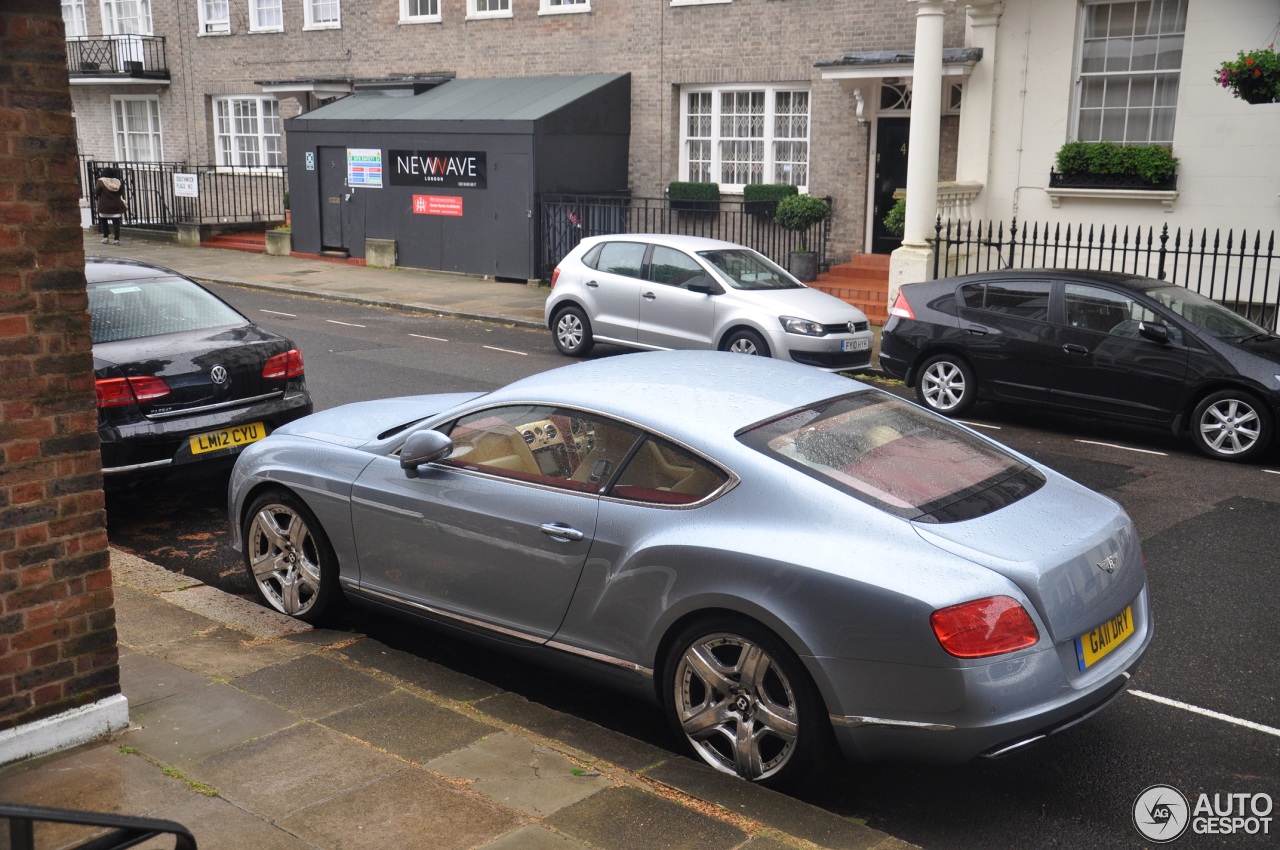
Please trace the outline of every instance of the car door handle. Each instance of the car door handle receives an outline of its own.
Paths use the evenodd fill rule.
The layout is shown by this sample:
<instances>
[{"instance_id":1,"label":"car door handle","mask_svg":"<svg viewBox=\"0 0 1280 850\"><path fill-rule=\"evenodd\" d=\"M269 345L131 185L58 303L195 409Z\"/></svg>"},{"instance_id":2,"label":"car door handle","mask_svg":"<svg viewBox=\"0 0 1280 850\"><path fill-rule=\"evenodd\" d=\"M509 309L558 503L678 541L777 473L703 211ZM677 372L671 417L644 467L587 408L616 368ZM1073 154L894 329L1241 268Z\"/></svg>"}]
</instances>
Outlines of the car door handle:
<instances>
[{"instance_id":1,"label":"car door handle","mask_svg":"<svg viewBox=\"0 0 1280 850\"><path fill-rule=\"evenodd\" d=\"M1067 343L1062 346L1062 350L1066 353L1071 354L1087 355L1089 353L1089 349L1083 346L1076 344Z\"/></svg>"},{"instance_id":2,"label":"car door handle","mask_svg":"<svg viewBox=\"0 0 1280 850\"><path fill-rule=\"evenodd\" d=\"M645 292L642 297L646 300L651 301L656 300L656 296L654 292Z\"/></svg>"},{"instance_id":3,"label":"car door handle","mask_svg":"<svg viewBox=\"0 0 1280 850\"><path fill-rule=\"evenodd\" d=\"M540 530L547 535L562 542L577 541L583 540L585 536L583 532L561 523L545 523L540 526Z\"/></svg>"},{"instance_id":4,"label":"car door handle","mask_svg":"<svg viewBox=\"0 0 1280 850\"><path fill-rule=\"evenodd\" d=\"M584 285L590 288L597 288L599 285L597 281L593 280L589 280Z\"/></svg>"},{"instance_id":5,"label":"car door handle","mask_svg":"<svg viewBox=\"0 0 1280 850\"><path fill-rule=\"evenodd\" d=\"M988 330L984 328L976 326L970 326L965 329L970 334L978 336L987 336Z\"/></svg>"}]
</instances>

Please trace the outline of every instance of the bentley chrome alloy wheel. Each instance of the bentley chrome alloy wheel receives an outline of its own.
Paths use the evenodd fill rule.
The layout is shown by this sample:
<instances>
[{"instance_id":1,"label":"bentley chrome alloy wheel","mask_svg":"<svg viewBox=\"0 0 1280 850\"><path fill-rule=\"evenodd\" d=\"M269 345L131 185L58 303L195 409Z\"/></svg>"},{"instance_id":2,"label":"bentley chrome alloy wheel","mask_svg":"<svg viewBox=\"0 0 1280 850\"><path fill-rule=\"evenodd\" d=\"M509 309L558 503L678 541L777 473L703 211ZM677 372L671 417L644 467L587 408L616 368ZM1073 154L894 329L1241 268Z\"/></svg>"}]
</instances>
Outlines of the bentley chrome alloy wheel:
<instances>
[{"instance_id":1,"label":"bentley chrome alloy wheel","mask_svg":"<svg viewBox=\"0 0 1280 850\"><path fill-rule=\"evenodd\" d=\"M313 528L314 519L293 498L280 493L255 502L246 528L245 541L248 567L260 593L269 604L282 613L309 621L319 617L327 603L330 582L324 574L326 569L337 570L327 541L318 536L318 528Z\"/></svg>"},{"instance_id":2,"label":"bentley chrome alloy wheel","mask_svg":"<svg viewBox=\"0 0 1280 850\"><path fill-rule=\"evenodd\" d=\"M675 704L678 722L691 745L703 760L722 772L757 781L770 778L784 769L796 750L799 730L799 714L795 690L787 673L760 645L739 635L721 632L704 636L686 648L675 670Z\"/></svg>"}]
</instances>

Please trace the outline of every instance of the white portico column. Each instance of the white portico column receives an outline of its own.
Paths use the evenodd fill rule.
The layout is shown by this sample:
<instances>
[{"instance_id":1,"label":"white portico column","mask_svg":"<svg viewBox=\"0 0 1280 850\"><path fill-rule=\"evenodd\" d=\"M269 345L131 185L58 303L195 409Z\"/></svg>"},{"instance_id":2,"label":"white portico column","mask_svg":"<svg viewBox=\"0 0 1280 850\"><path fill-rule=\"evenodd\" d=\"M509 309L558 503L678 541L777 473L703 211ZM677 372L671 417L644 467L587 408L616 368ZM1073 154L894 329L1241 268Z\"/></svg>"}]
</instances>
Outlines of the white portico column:
<instances>
[{"instance_id":1,"label":"white portico column","mask_svg":"<svg viewBox=\"0 0 1280 850\"><path fill-rule=\"evenodd\" d=\"M956 181L962 183L986 184L989 178L989 169L997 48L998 25L1005 4L996 0L970 0L966 10L967 25L965 47L982 49L982 59L974 67L971 75L965 84L959 128ZM987 194L983 191L972 206L971 214L974 219L986 219L986 204Z\"/></svg>"},{"instance_id":2,"label":"white portico column","mask_svg":"<svg viewBox=\"0 0 1280 850\"><path fill-rule=\"evenodd\" d=\"M904 239L902 245L891 257L889 302L891 306L902 283L926 280L931 276L933 251L927 240L933 235L933 226L937 211L937 193L942 84L942 60L944 25L944 9L949 0L908 0L918 5L912 86Z\"/></svg>"}]
</instances>

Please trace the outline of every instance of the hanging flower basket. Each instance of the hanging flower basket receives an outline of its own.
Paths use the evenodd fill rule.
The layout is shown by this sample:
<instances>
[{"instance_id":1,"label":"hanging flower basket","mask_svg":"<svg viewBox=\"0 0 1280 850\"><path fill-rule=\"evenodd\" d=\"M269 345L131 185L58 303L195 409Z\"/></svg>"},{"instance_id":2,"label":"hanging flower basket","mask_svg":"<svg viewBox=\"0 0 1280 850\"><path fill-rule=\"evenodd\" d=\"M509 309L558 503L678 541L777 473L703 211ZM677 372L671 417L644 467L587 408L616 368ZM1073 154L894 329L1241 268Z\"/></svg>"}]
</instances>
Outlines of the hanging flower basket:
<instances>
[{"instance_id":1,"label":"hanging flower basket","mask_svg":"<svg viewBox=\"0 0 1280 850\"><path fill-rule=\"evenodd\" d=\"M1252 104L1264 104L1280 102L1280 56L1275 49L1276 45L1272 44L1265 48L1260 48L1247 53L1243 51L1239 52L1237 60L1225 61L1215 73L1215 82L1231 91L1234 96Z\"/></svg>"}]
</instances>

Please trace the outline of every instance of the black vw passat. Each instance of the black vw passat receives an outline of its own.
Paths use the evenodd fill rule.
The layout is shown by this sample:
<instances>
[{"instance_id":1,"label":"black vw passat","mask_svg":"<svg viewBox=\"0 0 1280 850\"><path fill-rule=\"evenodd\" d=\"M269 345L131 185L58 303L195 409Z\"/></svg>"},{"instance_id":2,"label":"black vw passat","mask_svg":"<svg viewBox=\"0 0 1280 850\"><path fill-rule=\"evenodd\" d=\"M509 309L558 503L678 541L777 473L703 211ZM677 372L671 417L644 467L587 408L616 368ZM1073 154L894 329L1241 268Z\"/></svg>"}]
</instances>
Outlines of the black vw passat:
<instances>
[{"instance_id":1,"label":"black vw passat","mask_svg":"<svg viewBox=\"0 0 1280 850\"><path fill-rule=\"evenodd\" d=\"M961 415L979 400L1038 404L1084 414L1160 425L1190 436L1200 452L1217 459L1241 461L1257 457L1269 446L1280 407L1280 338L1214 301L1182 287L1146 277L1102 272L1059 270L1008 270L902 286L881 336L880 362L885 371L915 387L922 405L949 416Z\"/></svg>"},{"instance_id":2,"label":"black vw passat","mask_svg":"<svg viewBox=\"0 0 1280 850\"><path fill-rule=\"evenodd\" d=\"M313 406L304 379L302 354L290 340L257 326L217 296L177 272L132 260L88 258L86 264L100 439L104 474L108 480L227 464L245 446L266 436L280 425L311 413Z\"/></svg>"}]
</instances>

